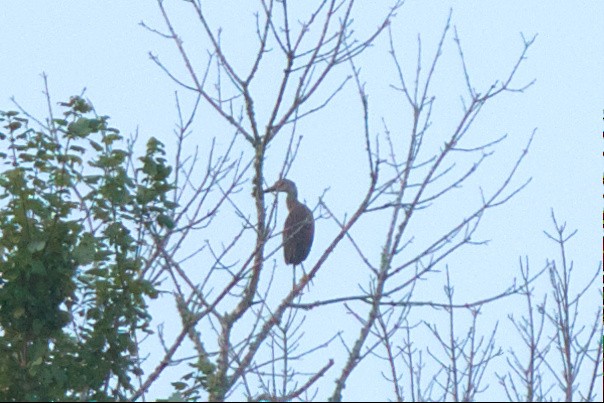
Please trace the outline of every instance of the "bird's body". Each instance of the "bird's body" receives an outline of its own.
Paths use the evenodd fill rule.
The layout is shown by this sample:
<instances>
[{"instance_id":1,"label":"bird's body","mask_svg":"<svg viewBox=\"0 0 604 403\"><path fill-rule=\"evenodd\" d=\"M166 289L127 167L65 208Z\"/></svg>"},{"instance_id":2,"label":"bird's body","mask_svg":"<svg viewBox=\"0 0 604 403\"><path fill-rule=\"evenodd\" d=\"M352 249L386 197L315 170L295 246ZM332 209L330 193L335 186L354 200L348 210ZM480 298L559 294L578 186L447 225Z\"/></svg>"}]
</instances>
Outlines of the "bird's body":
<instances>
[{"instance_id":1,"label":"bird's body","mask_svg":"<svg viewBox=\"0 0 604 403\"><path fill-rule=\"evenodd\" d=\"M290 202L289 199L287 204L289 212L288 216L285 222L283 233L284 255L285 263L297 265L306 259L310 251L312 245L314 234L314 221L312 217L312 213L308 207L296 200Z\"/></svg>"},{"instance_id":2,"label":"bird's body","mask_svg":"<svg viewBox=\"0 0 604 403\"><path fill-rule=\"evenodd\" d=\"M280 179L271 187L265 190L265 192L287 192L287 197L286 201L289 212L288 216L285 222L283 233L283 241L284 259L286 264L298 265L308 257L312 244L314 236L314 219L311 210L305 205L297 200L297 190L296 185L292 181L285 179Z\"/></svg>"}]
</instances>

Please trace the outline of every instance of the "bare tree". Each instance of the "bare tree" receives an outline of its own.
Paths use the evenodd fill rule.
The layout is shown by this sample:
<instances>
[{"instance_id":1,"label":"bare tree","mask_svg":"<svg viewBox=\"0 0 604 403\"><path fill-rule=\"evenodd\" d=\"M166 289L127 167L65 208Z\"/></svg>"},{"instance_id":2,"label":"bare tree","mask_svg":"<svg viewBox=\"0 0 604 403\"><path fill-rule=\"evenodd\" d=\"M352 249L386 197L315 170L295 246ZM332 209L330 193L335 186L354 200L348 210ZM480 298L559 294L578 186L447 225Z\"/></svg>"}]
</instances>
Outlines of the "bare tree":
<instances>
[{"instance_id":1,"label":"bare tree","mask_svg":"<svg viewBox=\"0 0 604 403\"><path fill-rule=\"evenodd\" d=\"M430 240L416 252L410 252L411 223L421 219L417 213L436 204L475 175L506 137L489 139L477 146L472 144L472 126L485 105L501 95L523 93L533 82L516 84L516 75L535 39L522 37L518 56L508 75L479 90L474 86L463 52L462 43L449 15L434 53L426 62L419 37L417 63L411 76L401 62L391 23L403 2L394 1L373 32L361 37L355 31L355 0L321 0L310 10L285 0L259 0L256 18L256 50L244 63L223 45L221 29L215 27L200 0L183 1L209 45L206 64L199 69L199 48L188 47L167 3L156 1L165 26L145 28L174 44L183 65L179 70L152 53L150 58L183 90L194 97L188 115L177 96L178 119L175 156L174 227L167 234L157 237L142 274L174 297L181 324L173 337L159 333L164 353L152 371L140 378L140 385L130 398L141 399L169 366L186 364L193 369L174 385L181 398L220 401L241 396L254 400L277 401L324 399L341 401L352 374L369 356L383 364L383 377L391 384L393 400L475 400L482 387L488 365L503 352L495 343L496 327L486 337L477 331L479 314L486 304L515 295L530 296L529 289L538 276L524 272L523 284L511 284L498 293L477 301L454 300L453 286L447 276L444 302L416 300L414 293L417 284L440 270L454 253L485 242L474 239L484 214L505 204L531 181L515 184L515 175L527 154L535 132L528 134L526 144L498 180L498 186L490 193L479 192L480 204L460 213L454 225L435 227ZM274 283L276 266L270 262L281 246L281 234L276 228L277 203L269 204L264 195L267 158L282 160L280 177L285 177L297 157L301 138L297 133L298 124L336 100L338 95L347 85L356 85L366 154L365 190L353 211L344 212L321 198L316 205L317 219L330 220L340 229L327 244L319 245L318 257L291 289ZM388 38L390 59L397 73L391 87L409 107L410 132L396 132L385 118L379 136L371 118L369 98L358 59L380 36ZM364 267L365 279L358 292L307 302L302 295L344 239L352 245ZM432 111L438 98L433 83L444 47L451 38L456 45L465 88L462 112L445 132L431 133ZM306 313L337 304L359 323L355 333L333 332L328 338L309 341ZM209 149L189 148L202 140L193 136L197 110L205 106L215 113L232 133L213 136ZM374 229L381 241L379 258L373 259L351 230L361 219L375 215L388 216L388 226ZM434 336L443 352L427 351L437 365L436 375L424 386L426 356L411 335L420 326ZM576 368L587 357L599 364L602 350L594 356L583 352L579 363L563 353L564 373L557 375L567 397L573 397ZM409 312L419 308L446 311L449 327L443 328L426 321L413 323ZM567 273L553 283L561 315L574 305L563 286ZM215 235L230 214L240 223L226 242ZM571 345L574 335L561 333L562 339L551 340L566 351L580 351L585 345ZM467 313L471 316L471 326L461 337L454 325L456 315ZM348 351L344 362L338 362L324 351L339 342ZM287 151L279 156L271 146L280 138L288 139ZM331 391L315 386L323 376L336 380ZM438 137L442 146L433 148L424 141L428 133ZM546 319L569 325L570 317L554 315ZM305 364L312 354L323 362L312 369ZM265 75L273 75L271 88L257 83ZM459 158L472 163L464 170L455 165ZM335 79L339 83L325 96L326 84ZM532 366L546 361L535 355ZM405 141L404 153L394 145ZM584 397L593 398L593 384ZM540 343L538 334L531 343Z\"/></svg>"},{"instance_id":2,"label":"bare tree","mask_svg":"<svg viewBox=\"0 0 604 403\"><path fill-rule=\"evenodd\" d=\"M521 264L523 279L527 285L525 292L527 315L517 319L511 314L509 318L522 338L524 346L528 350L525 358L517 349L510 349L510 356L507 360L510 369L505 375L497 375L509 399L516 401L543 401L557 399L568 401L597 401L596 381L601 376L602 354L602 344L600 338L602 334L602 307L596 310L592 324L587 323L580 313L580 309L597 277L601 274L602 269L601 262L590 281L576 291L576 286L572 285L574 265L567 256L567 243L578 231L567 232L566 223L559 224L552 210L552 219L555 229L554 235L544 231L547 237L556 243L560 252L560 260L548 259L546 263L550 284L549 292L535 303L534 287L528 287L529 265L527 260L525 264ZM555 393L556 388L563 393L558 397ZM548 297L553 298L553 303L547 304Z\"/></svg>"},{"instance_id":3,"label":"bare tree","mask_svg":"<svg viewBox=\"0 0 604 403\"><path fill-rule=\"evenodd\" d=\"M166 25L167 33L148 27L152 31L174 42L186 68L186 78L176 77L157 56L150 56L175 82L211 106L234 130L234 142L244 139L252 156L247 160L244 154L234 160L230 160L231 147L214 160L214 150L210 150L208 167L201 183L193 183L193 168L196 156L191 160L182 154L184 139L194 116L196 104L189 118L181 120L178 131L179 146L175 163L179 174L175 200L181 207L174 217L176 227L169 236L158 240L149 269L157 276L168 275L172 282L183 325L180 333L171 344L165 346L166 353L160 364L142 383L133 399L139 398L174 359L174 355L186 337L190 338L198 352L199 385L194 385L190 393L200 386L207 390L210 400L222 401L241 386L249 397L256 395L249 385L249 378L254 375L264 379L265 367L284 362L284 376L279 382L284 385L279 394L282 399L290 399L300 395L334 363L329 360L302 387L292 388L287 368L294 347L285 343L293 336L291 322L280 327L285 314L290 315L291 304L314 277L333 250L368 207L377 182L377 172L370 147L368 153L372 179L365 197L351 219L346 223L308 274L274 305L269 305L271 282L260 290L261 280L270 276L264 261L276 251L265 253L266 241L274 235L268 224L275 211L274 206L268 213L262 190L264 183L264 163L269 145L286 127L295 130L297 122L324 107L344 86L348 78L328 97L316 104L317 91L335 68L363 52L386 27L401 3L395 3L374 32L364 39L353 36L353 1L323 1L296 27L287 2L263 1L257 17L258 51L245 72L240 72L221 46L220 31L213 31L199 1L188 2L211 46L211 53L205 71L197 71L163 1L157 3ZM203 230L214 221L219 208L225 202L229 203L244 224L230 244L218 251L209 242L193 254L179 257L183 243L194 231ZM266 57L269 45L276 47L283 67L277 90L273 95L273 105L267 118L260 122L256 111L255 94L251 89L260 70L268 64ZM251 218L231 199L251 175L256 219ZM205 279L200 283L193 282L182 265L187 261L199 260L203 251L210 256L204 269ZM250 232L256 240L247 257L237 256L238 262L230 265L226 262ZM206 336L195 330L203 321L217 335L213 352L206 350ZM277 341L281 342L281 354L263 363L256 360L261 349L270 345L274 353ZM296 154L293 145L284 159L282 175L286 173ZM206 79L214 62L217 70L214 89L208 89ZM220 190L222 196L208 208L210 192ZM245 326L248 330L233 332L237 326ZM222 185L228 177L230 185Z\"/></svg>"}]
</instances>

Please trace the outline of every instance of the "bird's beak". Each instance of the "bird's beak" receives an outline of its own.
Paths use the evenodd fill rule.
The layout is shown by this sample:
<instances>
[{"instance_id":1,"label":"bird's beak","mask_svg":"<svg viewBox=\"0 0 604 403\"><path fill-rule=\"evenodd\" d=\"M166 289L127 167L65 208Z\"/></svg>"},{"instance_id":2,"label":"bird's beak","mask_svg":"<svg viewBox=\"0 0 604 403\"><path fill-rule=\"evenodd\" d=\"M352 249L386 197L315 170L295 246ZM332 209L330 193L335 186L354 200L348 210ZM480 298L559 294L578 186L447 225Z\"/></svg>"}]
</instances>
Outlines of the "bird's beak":
<instances>
[{"instance_id":1,"label":"bird's beak","mask_svg":"<svg viewBox=\"0 0 604 403\"><path fill-rule=\"evenodd\" d=\"M274 184L274 185L262 191L265 193L271 192L275 192L278 191L277 184Z\"/></svg>"}]
</instances>

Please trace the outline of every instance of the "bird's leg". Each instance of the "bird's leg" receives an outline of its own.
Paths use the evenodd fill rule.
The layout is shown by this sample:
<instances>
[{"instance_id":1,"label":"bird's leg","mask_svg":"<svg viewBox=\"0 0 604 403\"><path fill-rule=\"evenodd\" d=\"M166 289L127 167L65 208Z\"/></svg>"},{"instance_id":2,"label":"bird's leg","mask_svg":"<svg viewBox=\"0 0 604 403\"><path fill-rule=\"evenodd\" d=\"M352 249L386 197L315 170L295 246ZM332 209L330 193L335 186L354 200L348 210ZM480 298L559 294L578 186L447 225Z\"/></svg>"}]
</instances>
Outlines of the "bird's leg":
<instances>
[{"instance_id":1,"label":"bird's leg","mask_svg":"<svg viewBox=\"0 0 604 403\"><path fill-rule=\"evenodd\" d=\"M292 287L294 288L296 284L296 265L293 265L293 278Z\"/></svg>"},{"instance_id":2,"label":"bird's leg","mask_svg":"<svg viewBox=\"0 0 604 403\"><path fill-rule=\"evenodd\" d=\"M302 279L303 279L307 277L307 275L304 268L303 263L301 263L303 275ZM307 283L308 290L310 291L310 285L313 285L314 287L314 283L312 279L311 279L309 283Z\"/></svg>"}]
</instances>

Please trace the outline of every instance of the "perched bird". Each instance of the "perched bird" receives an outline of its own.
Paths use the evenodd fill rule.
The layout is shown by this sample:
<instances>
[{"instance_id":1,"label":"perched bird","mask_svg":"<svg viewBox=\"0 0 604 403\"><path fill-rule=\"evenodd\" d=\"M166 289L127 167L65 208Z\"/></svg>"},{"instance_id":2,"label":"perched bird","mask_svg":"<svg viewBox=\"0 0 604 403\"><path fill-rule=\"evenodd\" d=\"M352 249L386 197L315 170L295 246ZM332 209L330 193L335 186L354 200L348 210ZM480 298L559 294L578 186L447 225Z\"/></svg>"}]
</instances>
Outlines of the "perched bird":
<instances>
[{"instance_id":1,"label":"perched bird","mask_svg":"<svg viewBox=\"0 0 604 403\"><path fill-rule=\"evenodd\" d=\"M312 245L314 234L314 219L311 210L297 199L297 188L293 181L286 179L279 179L273 186L263 191L266 192L286 192L287 196L286 201L289 214L285 222L283 233L283 246L285 263L294 265L294 271L296 265L298 265L308 257ZM294 274L294 283L295 281L295 272Z\"/></svg>"}]
</instances>

